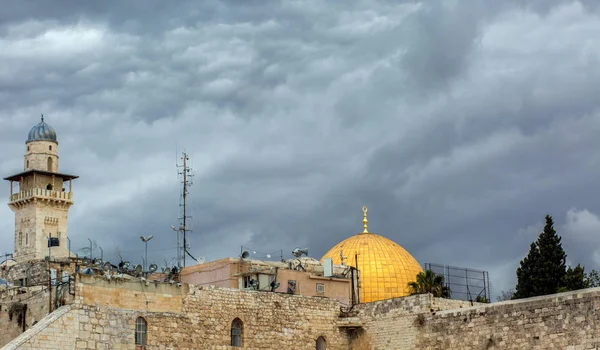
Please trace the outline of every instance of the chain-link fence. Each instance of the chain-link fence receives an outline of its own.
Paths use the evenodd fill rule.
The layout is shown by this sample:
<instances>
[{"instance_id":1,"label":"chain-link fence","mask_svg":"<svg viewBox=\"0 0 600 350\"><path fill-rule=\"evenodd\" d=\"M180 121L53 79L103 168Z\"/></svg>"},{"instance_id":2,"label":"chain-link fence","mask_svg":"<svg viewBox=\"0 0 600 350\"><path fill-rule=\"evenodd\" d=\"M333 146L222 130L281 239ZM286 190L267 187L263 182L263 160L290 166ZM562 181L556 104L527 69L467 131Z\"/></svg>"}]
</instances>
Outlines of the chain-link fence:
<instances>
[{"instance_id":1,"label":"chain-link fence","mask_svg":"<svg viewBox=\"0 0 600 350\"><path fill-rule=\"evenodd\" d=\"M489 279L489 275L487 271L456 267L430 263L425 263L425 269L430 270L439 275L443 276L446 286L451 290L451 298L470 301L491 302L491 293Z\"/></svg>"}]
</instances>

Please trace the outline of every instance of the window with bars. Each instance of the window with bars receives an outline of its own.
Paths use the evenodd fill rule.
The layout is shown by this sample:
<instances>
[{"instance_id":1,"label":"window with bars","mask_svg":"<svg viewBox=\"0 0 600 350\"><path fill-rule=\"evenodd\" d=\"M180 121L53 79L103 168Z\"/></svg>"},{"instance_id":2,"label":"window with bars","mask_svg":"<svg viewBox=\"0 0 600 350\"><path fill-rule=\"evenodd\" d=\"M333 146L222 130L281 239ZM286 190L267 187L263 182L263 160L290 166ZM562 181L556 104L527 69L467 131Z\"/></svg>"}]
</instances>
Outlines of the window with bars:
<instances>
[{"instance_id":1,"label":"window with bars","mask_svg":"<svg viewBox=\"0 0 600 350\"><path fill-rule=\"evenodd\" d=\"M324 293L325 291L325 285L321 283L317 283L316 285L316 289L317 293Z\"/></svg>"},{"instance_id":2,"label":"window with bars","mask_svg":"<svg viewBox=\"0 0 600 350\"><path fill-rule=\"evenodd\" d=\"M242 347L243 325L242 321L238 318L237 318L233 320L231 328L231 346L238 347Z\"/></svg>"},{"instance_id":3,"label":"window with bars","mask_svg":"<svg viewBox=\"0 0 600 350\"><path fill-rule=\"evenodd\" d=\"M135 335L135 344L137 349L145 349L147 344L147 323L145 319L141 317L136 318Z\"/></svg>"}]
</instances>

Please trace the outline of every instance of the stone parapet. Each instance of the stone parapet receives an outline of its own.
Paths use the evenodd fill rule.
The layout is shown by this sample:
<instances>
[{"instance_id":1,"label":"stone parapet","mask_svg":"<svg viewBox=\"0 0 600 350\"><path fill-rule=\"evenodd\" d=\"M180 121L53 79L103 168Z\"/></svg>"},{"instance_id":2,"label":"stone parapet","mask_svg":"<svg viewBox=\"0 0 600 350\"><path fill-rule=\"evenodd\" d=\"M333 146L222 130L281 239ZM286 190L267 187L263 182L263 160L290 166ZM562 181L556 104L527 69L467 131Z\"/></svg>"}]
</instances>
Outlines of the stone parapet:
<instances>
[{"instance_id":1,"label":"stone parapet","mask_svg":"<svg viewBox=\"0 0 600 350\"><path fill-rule=\"evenodd\" d=\"M31 199L35 197L43 199L56 200L61 200L72 201L73 193L71 192L59 191L49 190L37 188L27 190L18 192L19 193L14 193L9 196L9 202L17 202L23 200L27 200Z\"/></svg>"}]
</instances>

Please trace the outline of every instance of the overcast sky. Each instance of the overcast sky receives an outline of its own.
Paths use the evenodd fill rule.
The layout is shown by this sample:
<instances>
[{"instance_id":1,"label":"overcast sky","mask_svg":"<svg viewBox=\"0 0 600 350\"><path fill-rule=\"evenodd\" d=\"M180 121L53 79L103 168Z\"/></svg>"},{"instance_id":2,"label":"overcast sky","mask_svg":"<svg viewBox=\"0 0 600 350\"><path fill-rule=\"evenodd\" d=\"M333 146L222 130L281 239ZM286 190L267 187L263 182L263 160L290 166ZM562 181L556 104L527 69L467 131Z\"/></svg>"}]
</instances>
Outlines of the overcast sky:
<instances>
[{"instance_id":1,"label":"overcast sky","mask_svg":"<svg viewBox=\"0 0 600 350\"><path fill-rule=\"evenodd\" d=\"M600 9L594 1L346 1L94 1L4 1L0 13L0 170L4 177L22 170L26 136L42 112L59 137L61 171L81 175L74 183L75 203L70 212L69 233L76 251L94 239L110 260L118 253L139 264L144 252L140 234L156 236L149 244L150 260L162 265L176 255L176 239L169 225L178 225L180 180L175 165L182 148L190 154L195 176L188 200L193 226L191 252L208 260L238 255L241 244L262 253L283 250L286 257L294 247L308 247L311 257L320 258L332 245L362 230L362 205L369 206L369 229L404 246L422 264L429 262L489 270L494 295L515 285L515 269L541 230L545 214L553 215L570 263L584 263L587 270L600 268L600 98ZM7 206L0 206L0 253L13 251L14 215ZM6 182L0 192L7 199L10 186Z\"/></svg>"}]
</instances>

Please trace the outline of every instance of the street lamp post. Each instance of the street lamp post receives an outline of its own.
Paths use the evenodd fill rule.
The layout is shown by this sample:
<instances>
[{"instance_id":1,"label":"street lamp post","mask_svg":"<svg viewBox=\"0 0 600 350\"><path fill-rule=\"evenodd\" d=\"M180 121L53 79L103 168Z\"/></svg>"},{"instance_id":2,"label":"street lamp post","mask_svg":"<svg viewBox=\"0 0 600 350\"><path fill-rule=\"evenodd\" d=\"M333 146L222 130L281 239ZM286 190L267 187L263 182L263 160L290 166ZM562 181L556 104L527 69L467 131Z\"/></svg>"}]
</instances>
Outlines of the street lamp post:
<instances>
[{"instance_id":1,"label":"street lamp post","mask_svg":"<svg viewBox=\"0 0 600 350\"><path fill-rule=\"evenodd\" d=\"M145 254L144 267L144 271L146 271L147 258L147 247L148 241L149 241L154 237L151 235L147 236L149 237L140 236L140 238L145 244Z\"/></svg>"}]
</instances>

